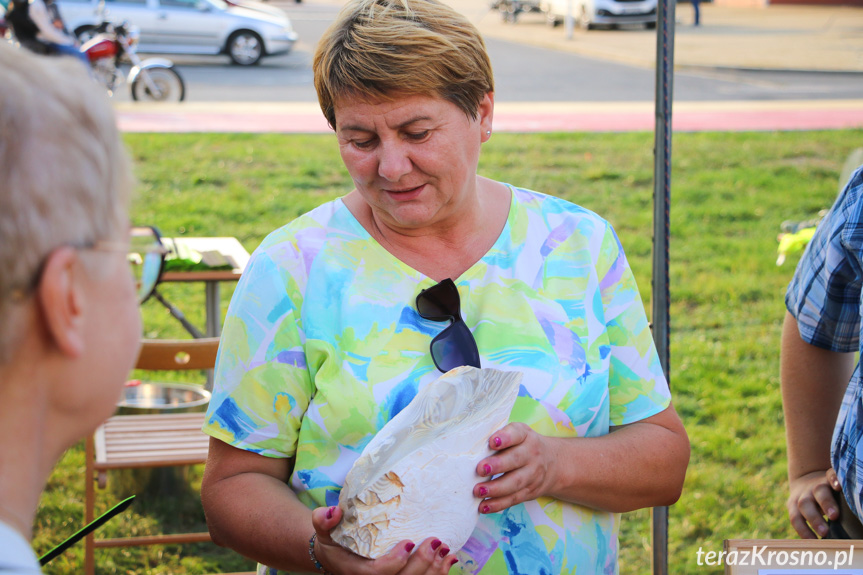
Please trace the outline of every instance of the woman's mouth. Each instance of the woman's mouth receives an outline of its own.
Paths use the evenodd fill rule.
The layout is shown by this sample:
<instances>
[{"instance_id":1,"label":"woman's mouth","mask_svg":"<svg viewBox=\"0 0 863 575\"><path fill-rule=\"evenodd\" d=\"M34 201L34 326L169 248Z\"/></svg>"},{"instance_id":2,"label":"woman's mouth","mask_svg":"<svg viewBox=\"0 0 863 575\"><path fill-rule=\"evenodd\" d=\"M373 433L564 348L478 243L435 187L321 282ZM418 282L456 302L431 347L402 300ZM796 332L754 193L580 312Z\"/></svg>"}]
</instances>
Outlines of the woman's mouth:
<instances>
[{"instance_id":1,"label":"woman's mouth","mask_svg":"<svg viewBox=\"0 0 863 575\"><path fill-rule=\"evenodd\" d=\"M400 201L404 201L414 199L421 194L426 184L423 184L418 186L410 188L394 189L385 189L384 191L394 199Z\"/></svg>"}]
</instances>

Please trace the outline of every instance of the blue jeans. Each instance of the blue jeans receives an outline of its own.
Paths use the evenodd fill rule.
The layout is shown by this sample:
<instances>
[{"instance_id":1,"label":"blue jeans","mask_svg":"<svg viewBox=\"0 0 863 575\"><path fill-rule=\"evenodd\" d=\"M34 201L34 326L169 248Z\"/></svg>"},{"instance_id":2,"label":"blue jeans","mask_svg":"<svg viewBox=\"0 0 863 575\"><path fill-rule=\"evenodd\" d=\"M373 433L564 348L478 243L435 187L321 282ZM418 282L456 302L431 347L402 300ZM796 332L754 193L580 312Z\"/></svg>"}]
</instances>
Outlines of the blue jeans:
<instances>
[{"instance_id":1,"label":"blue jeans","mask_svg":"<svg viewBox=\"0 0 863 575\"><path fill-rule=\"evenodd\" d=\"M82 52L74 45L67 45L52 43L48 43L52 50L54 50L57 54L73 56L76 57L89 69L89 60L86 54Z\"/></svg>"}]
</instances>

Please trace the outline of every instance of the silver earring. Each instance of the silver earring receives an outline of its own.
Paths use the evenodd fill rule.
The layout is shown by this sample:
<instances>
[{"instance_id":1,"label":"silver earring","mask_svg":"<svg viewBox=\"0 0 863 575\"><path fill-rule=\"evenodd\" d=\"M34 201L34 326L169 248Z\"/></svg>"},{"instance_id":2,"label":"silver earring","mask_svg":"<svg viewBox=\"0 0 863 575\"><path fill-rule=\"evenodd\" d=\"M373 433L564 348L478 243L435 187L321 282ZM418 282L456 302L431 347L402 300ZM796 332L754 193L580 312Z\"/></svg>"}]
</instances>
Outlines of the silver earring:
<instances>
[{"instance_id":1,"label":"silver earring","mask_svg":"<svg viewBox=\"0 0 863 575\"><path fill-rule=\"evenodd\" d=\"M491 135L491 131L489 130L487 130L486 135L489 136Z\"/></svg>"}]
</instances>

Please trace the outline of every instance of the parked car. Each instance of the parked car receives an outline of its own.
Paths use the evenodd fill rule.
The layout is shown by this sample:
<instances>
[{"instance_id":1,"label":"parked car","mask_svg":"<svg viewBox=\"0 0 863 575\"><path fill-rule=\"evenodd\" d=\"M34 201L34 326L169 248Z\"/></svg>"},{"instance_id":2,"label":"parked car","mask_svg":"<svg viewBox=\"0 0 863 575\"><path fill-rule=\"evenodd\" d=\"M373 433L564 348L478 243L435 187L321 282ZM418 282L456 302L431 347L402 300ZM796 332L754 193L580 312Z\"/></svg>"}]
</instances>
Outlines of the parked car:
<instances>
[{"instance_id":1,"label":"parked car","mask_svg":"<svg viewBox=\"0 0 863 575\"><path fill-rule=\"evenodd\" d=\"M262 12L279 17L286 17L285 11L277 7L258 0L224 0L229 6L245 8Z\"/></svg>"},{"instance_id":2,"label":"parked car","mask_svg":"<svg viewBox=\"0 0 863 575\"><path fill-rule=\"evenodd\" d=\"M101 14L104 9L105 18L114 23L130 22L140 30L138 53L154 53L202 55L227 54L235 64L254 65L263 57L288 53L296 42L297 36L286 13L274 7L232 6L220 0L59 0L57 4L67 28L75 33L82 41L88 39L102 19Z\"/></svg>"},{"instance_id":3,"label":"parked car","mask_svg":"<svg viewBox=\"0 0 863 575\"><path fill-rule=\"evenodd\" d=\"M655 28L657 19L657 0L542 0L540 4L542 10L546 15L550 25L555 26L563 22L570 10L576 24L581 28L588 29L598 26L614 27L625 24L642 24L648 28Z\"/></svg>"}]
</instances>

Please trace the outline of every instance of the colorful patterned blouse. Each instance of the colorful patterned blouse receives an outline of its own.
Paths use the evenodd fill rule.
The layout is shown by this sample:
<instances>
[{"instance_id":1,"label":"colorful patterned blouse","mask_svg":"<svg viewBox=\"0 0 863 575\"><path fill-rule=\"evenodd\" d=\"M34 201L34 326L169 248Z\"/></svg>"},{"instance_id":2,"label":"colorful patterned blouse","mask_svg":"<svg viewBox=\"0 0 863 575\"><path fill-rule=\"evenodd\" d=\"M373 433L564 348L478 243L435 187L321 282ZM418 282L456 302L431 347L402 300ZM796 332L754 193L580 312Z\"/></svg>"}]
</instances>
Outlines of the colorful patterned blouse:
<instances>
[{"instance_id":1,"label":"colorful patterned blouse","mask_svg":"<svg viewBox=\"0 0 863 575\"><path fill-rule=\"evenodd\" d=\"M439 376L429 353L430 341L446 324L422 319L414 309L416 294L436 283L395 258L367 233L340 199L318 208L269 235L255 252L235 292L226 319L205 432L233 446L271 457L296 458L290 483L300 500L310 507L335 505L346 473L375 433L411 401L419 389ZM507 222L499 238L485 256L455 281L460 293L463 318L475 336L484 367L520 371L525 375L511 418L547 436L580 437L607 435L609 427L633 423L663 411L670 403L670 395L650 333L640 295L616 235L608 223L587 210L557 198L511 187L512 200ZM515 574L616 573L619 516L544 497L495 514L483 515L451 573ZM258 572L273 575L280 572L261 566Z\"/></svg>"}]
</instances>

